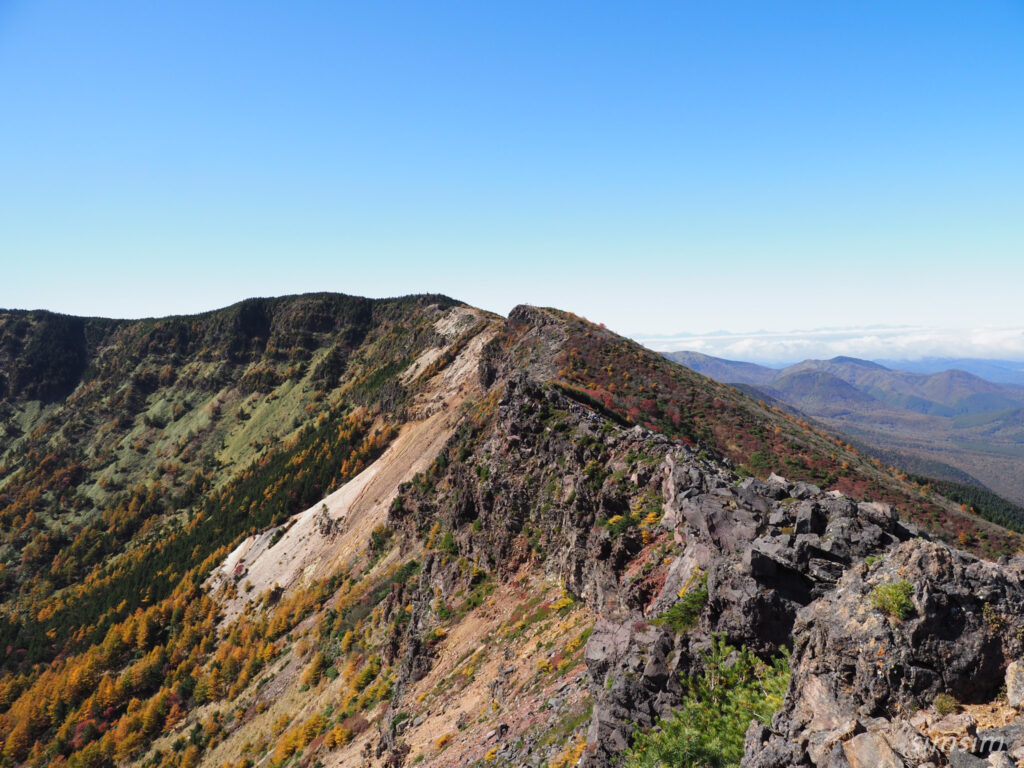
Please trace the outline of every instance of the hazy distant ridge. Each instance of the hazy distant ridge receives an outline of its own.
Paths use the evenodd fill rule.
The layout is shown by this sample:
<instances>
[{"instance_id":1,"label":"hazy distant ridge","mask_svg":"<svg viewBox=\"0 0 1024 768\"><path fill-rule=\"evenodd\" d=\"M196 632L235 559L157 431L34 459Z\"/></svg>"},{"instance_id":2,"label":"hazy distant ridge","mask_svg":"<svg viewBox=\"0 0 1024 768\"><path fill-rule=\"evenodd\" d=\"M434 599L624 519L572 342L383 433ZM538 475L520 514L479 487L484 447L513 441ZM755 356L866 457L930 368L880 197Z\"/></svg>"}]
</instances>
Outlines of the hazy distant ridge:
<instances>
[{"instance_id":1,"label":"hazy distant ridge","mask_svg":"<svg viewBox=\"0 0 1024 768\"><path fill-rule=\"evenodd\" d=\"M745 362L736 362L688 351L669 353L665 356L717 381L747 386L825 422L888 455L905 456L905 467L932 466L946 479L962 479L961 471L1016 502L1024 501L1024 388L1011 383L991 381L968 370L942 367L943 360L936 358L917 362L918 370L901 370L890 365L849 357L836 357L829 360L808 360L779 369ZM963 362L978 371L991 371L1007 380L1019 375L1024 382L1024 364L1002 361L948 360L952 363ZM941 471L945 464L956 469Z\"/></svg>"}]
</instances>

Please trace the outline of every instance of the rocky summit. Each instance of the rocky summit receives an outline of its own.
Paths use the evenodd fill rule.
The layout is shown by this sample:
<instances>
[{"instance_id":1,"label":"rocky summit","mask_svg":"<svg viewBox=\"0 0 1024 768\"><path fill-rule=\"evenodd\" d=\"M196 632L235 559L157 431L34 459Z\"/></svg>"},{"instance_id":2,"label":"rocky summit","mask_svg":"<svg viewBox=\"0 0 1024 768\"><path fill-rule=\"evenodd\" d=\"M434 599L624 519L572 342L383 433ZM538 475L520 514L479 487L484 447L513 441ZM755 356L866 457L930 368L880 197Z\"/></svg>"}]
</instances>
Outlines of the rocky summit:
<instances>
[{"instance_id":1,"label":"rocky summit","mask_svg":"<svg viewBox=\"0 0 1024 768\"><path fill-rule=\"evenodd\" d=\"M0 439L0 636L5 650L0 681L0 761L10 766L530 766L740 766L745 768L1024 765L1024 562L1018 537L799 417L696 374L573 314L523 305L504 319L437 295L378 301L320 294L250 302L192 318L113 322L23 312L0 315L3 433Z\"/></svg>"}]
</instances>

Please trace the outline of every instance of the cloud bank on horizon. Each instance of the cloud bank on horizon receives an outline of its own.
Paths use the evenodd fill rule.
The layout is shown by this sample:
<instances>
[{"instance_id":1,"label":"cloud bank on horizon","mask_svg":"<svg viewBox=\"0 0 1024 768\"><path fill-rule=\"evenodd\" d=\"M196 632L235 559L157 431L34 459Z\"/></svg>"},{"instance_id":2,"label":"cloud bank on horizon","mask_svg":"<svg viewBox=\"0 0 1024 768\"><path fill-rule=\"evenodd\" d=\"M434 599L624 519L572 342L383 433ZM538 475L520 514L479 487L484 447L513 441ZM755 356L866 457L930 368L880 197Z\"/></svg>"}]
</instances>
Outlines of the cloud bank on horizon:
<instances>
[{"instance_id":1,"label":"cloud bank on horizon","mask_svg":"<svg viewBox=\"0 0 1024 768\"><path fill-rule=\"evenodd\" d=\"M633 337L639 342L659 352L692 351L727 359L769 364L789 364L806 359L826 359L838 356L848 356L871 360L919 360L927 358L969 358L1024 361L1024 327L989 327L950 329L904 326L835 328L786 331L759 331L747 333L719 332L707 334L650 335Z\"/></svg>"}]
</instances>

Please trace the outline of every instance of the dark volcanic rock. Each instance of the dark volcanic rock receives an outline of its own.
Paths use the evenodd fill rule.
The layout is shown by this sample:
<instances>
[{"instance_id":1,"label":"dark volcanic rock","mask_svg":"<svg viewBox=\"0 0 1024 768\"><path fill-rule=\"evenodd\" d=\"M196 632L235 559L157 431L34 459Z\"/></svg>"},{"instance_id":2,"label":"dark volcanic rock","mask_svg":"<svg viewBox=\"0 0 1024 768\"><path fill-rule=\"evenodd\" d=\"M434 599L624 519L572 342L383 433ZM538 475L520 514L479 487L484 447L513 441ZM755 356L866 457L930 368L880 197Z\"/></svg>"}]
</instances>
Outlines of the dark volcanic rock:
<instances>
[{"instance_id":1,"label":"dark volcanic rock","mask_svg":"<svg viewBox=\"0 0 1024 768\"><path fill-rule=\"evenodd\" d=\"M778 477L767 483L749 478L738 482L725 471L698 464L692 453L681 447L668 452L664 465L665 510L662 523L686 549L673 563L662 590L644 614L628 613L616 623L607 618L599 624L586 650L595 707L588 743L598 745L587 765L604 765L626 746L635 727L650 727L658 717L668 716L679 701L679 675L695 672L714 635L724 635L733 646L745 645L761 655L771 655L790 643L799 610L833 591L845 572L869 555L877 555L917 533L901 525L889 506L859 505L847 498L804 483L790 486ZM639 619L656 619L699 581L706 584L708 599L697 626L679 637L667 629L648 629L659 637L657 643L632 628ZM779 766L792 764L804 752L770 738L766 749ZM850 759L834 741L823 754L834 765L849 765ZM875 759L868 749L875 741L864 740L863 760Z\"/></svg>"},{"instance_id":2,"label":"dark volcanic rock","mask_svg":"<svg viewBox=\"0 0 1024 768\"><path fill-rule=\"evenodd\" d=\"M770 736L751 744L743 768L779 768L793 764L828 765L831 753L817 747L840 739L851 767L863 759L877 760L876 765L888 765L889 758L878 738L845 738L851 721L860 722L868 733L877 733L899 758L898 766L944 761L932 743L908 724L909 716L944 692L965 703L995 700L1010 660L1020 657L1024 648L1024 571L980 560L945 545L917 539L899 545L873 566L861 564L847 571L833 590L801 611L794 629L793 674L783 711L775 718ZM899 581L910 582L914 612L901 620L887 615L873 605L872 596L875 589ZM949 753L949 764L976 764L974 755ZM780 760L780 745L801 745L795 764L791 755ZM974 721L965 715L966 728Z\"/></svg>"}]
</instances>

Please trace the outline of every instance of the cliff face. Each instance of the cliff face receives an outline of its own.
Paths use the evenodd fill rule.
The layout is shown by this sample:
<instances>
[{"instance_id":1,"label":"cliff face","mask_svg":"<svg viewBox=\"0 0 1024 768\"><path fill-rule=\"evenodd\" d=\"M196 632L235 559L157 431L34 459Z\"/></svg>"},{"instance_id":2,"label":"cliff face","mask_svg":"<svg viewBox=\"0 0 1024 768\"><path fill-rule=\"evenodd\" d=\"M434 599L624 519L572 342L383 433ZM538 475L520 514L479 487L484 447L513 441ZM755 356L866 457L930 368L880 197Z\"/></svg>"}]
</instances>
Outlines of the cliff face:
<instances>
[{"instance_id":1,"label":"cliff face","mask_svg":"<svg viewBox=\"0 0 1024 768\"><path fill-rule=\"evenodd\" d=\"M953 549L940 540L962 532L977 550L1014 548L1017 540L851 451L838 441L567 313L521 306L505 321L431 296L380 303L303 297L242 306L213 316L115 325L71 394L50 404L10 397L5 405L32 429L11 437L2 485L8 552L2 631L12 648L0 691L0 738L9 764L271 765L606 766L688 701L714 650L729 645L769 659L791 647L792 684L777 717L748 731L745 766L830 765L945 763L954 752L939 743L945 696L965 707L989 705L1024 647L1017 561L1001 566ZM197 405L200 390L235 416L209 419L187 440L176 432L173 403ZM165 447L179 444L198 480L168 469ZM49 473L63 477L30 496L26 484ZM975 730L993 724L968 708ZM50 643L18 649L18 643L44 636Z\"/></svg>"},{"instance_id":2,"label":"cliff face","mask_svg":"<svg viewBox=\"0 0 1024 768\"><path fill-rule=\"evenodd\" d=\"M826 494L811 484L741 479L720 464L643 429L616 427L558 393L523 381L509 384L498 404L495 429L472 453L452 445L465 458L433 480L428 491L408 489L392 512L392 523L406 531L426 533L432 524L454 531L460 554L502 575L516 572L532 560L588 606L597 619L584 654L593 713L587 732L587 764L603 765L628 745L635 728L649 728L681 702L681 678L696 672L715 635L768 656L789 644L798 610L832 592L847 567L921 533L913 526L902 524L888 505L857 502L837 493ZM707 593L688 627L675 627L655 622L701 588Z\"/></svg>"},{"instance_id":3,"label":"cliff face","mask_svg":"<svg viewBox=\"0 0 1024 768\"><path fill-rule=\"evenodd\" d=\"M935 541L886 503L857 501L838 491L825 492L811 483L739 477L700 448L676 443L640 427L626 428L569 398L559 388L518 377L500 386L494 421L484 430L469 429L451 442L427 482L404 489L393 507L389 523L411 539L427 537L432 528L450 532L460 555L503 580L525 568L541 569L586 605L595 620L583 657L592 709L581 759L583 765L610 765L636 733L671 715L685 695L681 680L699 673L715 637L767 657L792 646L793 681L775 726L751 726L744 766L916 764L981 752L983 739L952 748L934 704L947 696L968 707L996 701L1009 664L1024 652L1019 565L987 563ZM514 765L538 760L512 724L496 757ZM459 578L434 559L423 572L438 591L456 590ZM909 589L907 616L892 615L883 595ZM664 620L688 601L697 607L685 625ZM388 747L403 753L403 739L394 733ZM1007 751L1019 745L1007 738Z\"/></svg>"}]
</instances>

